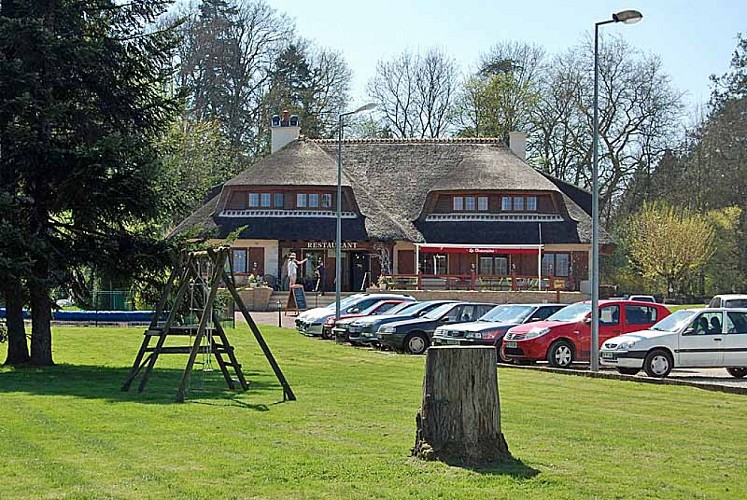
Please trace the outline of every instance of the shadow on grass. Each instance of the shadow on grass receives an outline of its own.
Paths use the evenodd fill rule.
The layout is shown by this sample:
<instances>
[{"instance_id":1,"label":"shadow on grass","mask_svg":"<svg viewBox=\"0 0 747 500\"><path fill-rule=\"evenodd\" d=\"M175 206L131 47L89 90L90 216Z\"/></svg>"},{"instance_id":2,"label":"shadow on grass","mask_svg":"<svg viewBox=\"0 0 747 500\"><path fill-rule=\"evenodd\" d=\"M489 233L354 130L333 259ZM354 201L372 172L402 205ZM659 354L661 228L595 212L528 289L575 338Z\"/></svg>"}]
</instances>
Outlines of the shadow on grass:
<instances>
[{"instance_id":1,"label":"shadow on grass","mask_svg":"<svg viewBox=\"0 0 747 500\"><path fill-rule=\"evenodd\" d=\"M480 474L509 476L518 480L524 480L533 478L539 474L539 470L533 468L525 464L520 459L511 458L488 465L472 465L463 463L451 462L445 462L449 465L470 470Z\"/></svg>"},{"instance_id":2,"label":"shadow on grass","mask_svg":"<svg viewBox=\"0 0 747 500\"><path fill-rule=\"evenodd\" d=\"M131 368L99 366L61 364L51 367L40 368L34 367L18 367L0 371L0 393L26 393L38 395L57 395L125 402L138 402L148 404L166 404L175 402L175 395L181 381L183 370L171 368L155 368L149 378L148 383L142 393L138 392L139 377L134 380L128 392L123 392L121 388ZM262 404L251 404L240 398L240 394L261 394L275 391L281 399L283 394L282 388L271 373L243 372L249 384L248 392L233 391L228 388L222 374L218 369L208 372L195 369L191 375L185 402L201 402L205 405L205 400L213 400L212 404L233 405L258 411L267 411L269 406Z\"/></svg>"}]
</instances>

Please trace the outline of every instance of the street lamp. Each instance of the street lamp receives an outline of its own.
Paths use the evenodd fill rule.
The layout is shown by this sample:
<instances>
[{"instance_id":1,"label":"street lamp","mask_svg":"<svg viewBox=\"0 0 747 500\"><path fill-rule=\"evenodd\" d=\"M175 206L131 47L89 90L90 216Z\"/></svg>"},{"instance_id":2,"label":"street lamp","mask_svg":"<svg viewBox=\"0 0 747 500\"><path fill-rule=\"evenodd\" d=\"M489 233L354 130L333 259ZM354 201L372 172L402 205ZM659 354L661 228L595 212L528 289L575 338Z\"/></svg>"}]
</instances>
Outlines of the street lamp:
<instances>
[{"instance_id":1,"label":"street lamp","mask_svg":"<svg viewBox=\"0 0 747 500\"><path fill-rule=\"evenodd\" d=\"M376 107L376 103L370 103L349 112L343 112L339 114L338 162L337 169L337 192L336 215L335 274L335 320L340 320L341 282L341 250L342 242L341 219L341 210L342 206L341 193L342 155L343 129L343 118L357 113L373 109Z\"/></svg>"},{"instance_id":2,"label":"street lamp","mask_svg":"<svg viewBox=\"0 0 747 500\"><path fill-rule=\"evenodd\" d=\"M641 20L643 16L638 10L626 10L612 14L611 19L595 23L594 44L594 85L593 108L593 154L592 177L592 274L591 278L592 300L591 347L590 351L591 371L599 371L599 312L598 308L599 296L599 196L598 163L598 89L599 71L598 56L599 26L607 24L621 22L625 24L632 24Z\"/></svg>"}]
</instances>

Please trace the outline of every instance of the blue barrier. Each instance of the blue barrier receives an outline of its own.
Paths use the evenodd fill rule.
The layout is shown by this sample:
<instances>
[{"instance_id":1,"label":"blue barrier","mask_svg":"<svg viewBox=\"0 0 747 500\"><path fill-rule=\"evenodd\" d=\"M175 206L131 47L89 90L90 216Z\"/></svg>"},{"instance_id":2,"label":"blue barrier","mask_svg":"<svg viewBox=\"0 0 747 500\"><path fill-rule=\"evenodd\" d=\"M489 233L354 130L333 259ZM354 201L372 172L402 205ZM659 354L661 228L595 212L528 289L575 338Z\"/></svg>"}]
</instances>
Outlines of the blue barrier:
<instances>
[{"instance_id":1,"label":"blue barrier","mask_svg":"<svg viewBox=\"0 0 747 500\"><path fill-rule=\"evenodd\" d=\"M133 323L135 322L144 323L150 322L155 311L80 311L52 311L52 321L89 322L118 323L122 322ZM5 308L0 308L0 318L6 318L6 313ZM30 312L24 309L23 314L24 319L30 319Z\"/></svg>"}]
</instances>

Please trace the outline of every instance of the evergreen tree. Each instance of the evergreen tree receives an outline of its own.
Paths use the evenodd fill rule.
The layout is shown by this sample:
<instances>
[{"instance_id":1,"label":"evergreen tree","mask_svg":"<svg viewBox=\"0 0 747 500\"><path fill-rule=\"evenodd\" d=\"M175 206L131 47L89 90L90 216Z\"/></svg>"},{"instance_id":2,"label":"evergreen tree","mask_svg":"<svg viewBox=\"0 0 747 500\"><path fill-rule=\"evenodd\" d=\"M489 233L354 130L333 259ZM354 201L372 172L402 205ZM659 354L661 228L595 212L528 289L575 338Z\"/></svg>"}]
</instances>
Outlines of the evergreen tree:
<instances>
[{"instance_id":1,"label":"evergreen tree","mask_svg":"<svg viewBox=\"0 0 747 500\"><path fill-rule=\"evenodd\" d=\"M171 55L177 41L170 28L153 30L153 23L169 6L167 1L142 0L125 3L109 0L39 2L32 0L2 0L0 15L0 167L3 178L18 179L5 195L17 201L9 218L25 221L21 228L25 248L22 255L16 247L3 247L3 258L13 262L29 261L24 278L32 311L31 364L52 365L50 289L69 275L67 270L87 263L122 274L135 273L152 262L151 257L162 249L147 225L159 213L155 182L160 167L153 141L163 131L177 108L177 102L163 91L170 78Z\"/></svg>"}]
</instances>

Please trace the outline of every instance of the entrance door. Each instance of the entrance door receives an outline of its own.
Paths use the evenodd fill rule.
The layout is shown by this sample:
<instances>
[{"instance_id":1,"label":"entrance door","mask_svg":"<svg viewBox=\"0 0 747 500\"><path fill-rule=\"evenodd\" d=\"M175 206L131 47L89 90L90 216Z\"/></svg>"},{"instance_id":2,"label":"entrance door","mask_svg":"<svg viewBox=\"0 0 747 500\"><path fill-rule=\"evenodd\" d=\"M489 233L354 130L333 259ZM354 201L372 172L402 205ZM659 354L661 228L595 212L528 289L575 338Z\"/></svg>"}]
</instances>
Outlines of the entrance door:
<instances>
[{"instance_id":1,"label":"entrance door","mask_svg":"<svg viewBox=\"0 0 747 500\"><path fill-rule=\"evenodd\" d=\"M350 266L349 270L350 282L348 291L359 291L367 286L370 277L365 276L369 269L369 255L365 252L348 252Z\"/></svg>"}]
</instances>

